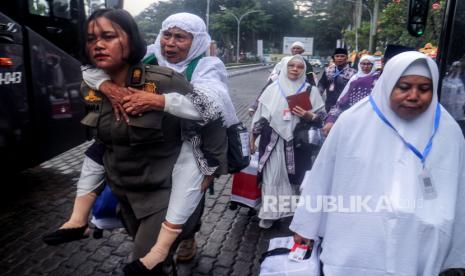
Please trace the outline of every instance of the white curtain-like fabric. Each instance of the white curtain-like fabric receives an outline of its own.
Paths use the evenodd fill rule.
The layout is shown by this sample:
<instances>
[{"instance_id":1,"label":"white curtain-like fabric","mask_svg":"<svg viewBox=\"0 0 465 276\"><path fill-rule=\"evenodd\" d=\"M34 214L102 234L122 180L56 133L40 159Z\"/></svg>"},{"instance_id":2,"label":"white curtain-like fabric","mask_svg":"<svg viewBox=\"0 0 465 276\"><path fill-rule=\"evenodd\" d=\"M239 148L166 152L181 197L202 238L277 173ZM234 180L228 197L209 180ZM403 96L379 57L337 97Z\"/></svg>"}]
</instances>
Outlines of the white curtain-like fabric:
<instances>
[{"instance_id":1,"label":"white curtain-like fabric","mask_svg":"<svg viewBox=\"0 0 465 276\"><path fill-rule=\"evenodd\" d=\"M306 175L302 185L303 206L297 208L290 229L306 238L323 237L321 260L324 265L324 274L329 276L362 275L378 276L385 275L421 275L425 276L438 275L440 271L453 267L465 267L465 154L465 142L460 129L452 117L441 107L442 114L438 130L433 140L432 149L425 162L426 169L430 174L438 197L425 200L419 176L423 169L419 158L410 151L393 131L375 113L368 99L364 99L342 114L328 136L311 170ZM422 151L431 135L437 99L438 69L434 61L419 52L406 52L396 56L388 62L372 93L374 99L380 109L405 139ZM390 109L389 100L392 89L407 67L418 60L423 60L430 70L434 88L433 100L429 108L413 121L402 120ZM337 197L339 209L331 212L318 209L318 200L325 196ZM364 204L350 204L358 200Z\"/></svg>"},{"instance_id":2,"label":"white curtain-like fabric","mask_svg":"<svg viewBox=\"0 0 465 276\"><path fill-rule=\"evenodd\" d=\"M289 141L293 139L293 131L300 118L296 116L291 116L290 120L284 120L283 115L283 111L289 108L287 100L285 97L293 95L297 92L305 91L307 87L305 73L305 63L303 59L300 55L295 55L297 56L285 57L279 62L282 63L281 72L278 77L278 79L269 85L262 94L259 99L259 105L254 115L252 122L252 126L263 117L270 123L270 125L284 140ZM302 62L304 66L304 69L300 77L296 80L290 80L287 75L288 73L287 66L288 62L293 59L296 59ZM300 91L296 91L301 87Z\"/></svg>"},{"instance_id":3,"label":"white curtain-like fabric","mask_svg":"<svg viewBox=\"0 0 465 276\"><path fill-rule=\"evenodd\" d=\"M362 77L365 77L370 75L376 72L375 60L374 56L368 55L363 55L359 61L358 66L358 70L356 74L351 77L341 93L338 99L339 100L346 95L350 87L350 84L354 81ZM373 64L371 71L367 73L364 73L361 67L361 62L366 60Z\"/></svg>"}]
</instances>

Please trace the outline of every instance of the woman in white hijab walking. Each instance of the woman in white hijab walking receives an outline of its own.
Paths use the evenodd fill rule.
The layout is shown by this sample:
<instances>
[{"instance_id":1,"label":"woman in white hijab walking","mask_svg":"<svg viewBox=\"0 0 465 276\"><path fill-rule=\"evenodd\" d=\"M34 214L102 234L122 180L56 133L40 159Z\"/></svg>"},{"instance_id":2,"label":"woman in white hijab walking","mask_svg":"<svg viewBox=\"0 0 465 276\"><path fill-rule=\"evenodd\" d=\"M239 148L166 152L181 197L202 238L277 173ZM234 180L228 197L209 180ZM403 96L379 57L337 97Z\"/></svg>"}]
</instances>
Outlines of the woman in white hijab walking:
<instances>
[{"instance_id":1,"label":"woman in white hijab walking","mask_svg":"<svg viewBox=\"0 0 465 276\"><path fill-rule=\"evenodd\" d=\"M374 56L369 55L365 55L360 58L358 65L358 70L356 74L355 74L351 77L341 93L338 99L338 101L346 95L352 82L360 78L368 76L374 74L376 71L376 67L374 66L375 60Z\"/></svg>"},{"instance_id":2,"label":"woman in white hijab walking","mask_svg":"<svg viewBox=\"0 0 465 276\"><path fill-rule=\"evenodd\" d=\"M335 104L328 113L324 126L322 130L323 135L327 136L334 123L340 115L340 114L365 97L370 94L375 84L379 77L381 72L376 70L374 64L375 60L373 56L365 55L360 60L358 66L359 70L348 82Z\"/></svg>"},{"instance_id":3,"label":"woman in white hijab walking","mask_svg":"<svg viewBox=\"0 0 465 276\"><path fill-rule=\"evenodd\" d=\"M394 57L387 64L371 95L344 112L336 122L324 144L311 171L304 178L301 204L296 211L290 229L296 233L295 240L299 242L322 238L320 257L325 275L333 276L352 275L421 275L426 276L437 275L446 268L465 267L465 170L465 144L463 136L456 122L438 102L437 90L438 84L438 68L433 60L419 52L405 52ZM329 201L335 199L332 210L318 203Z\"/></svg>"},{"instance_id":4,"label":"woman in white hijab walking","mask_svg":"<svg viewBox=\"0 0 465 276\"><path fill-rule=\"evenodd\" d=\"M324 104L317 88L306 83L305 68L305 63L301 55L286 57L281 61L283 66L277 80L267 87L259 99L259 104L252 121L253 134L251 141L251 150L255 151L255 141L259 136L259 162L258 169L263 201L274 199L278 202L280 196L289 197L297 194L298 183L291 183L290 177L298 173L296 169L294 140L294 130L299 120L306 120L316 122L321 121L325 115ZM272 226L273 221L293 214L291 210L277 211L269 210L262 204L259 214L261 228L268 228ZM311 110L305 110L298 105L291 111L286 97L306 92L311 106Z\"/></svg>"}]
</instances>

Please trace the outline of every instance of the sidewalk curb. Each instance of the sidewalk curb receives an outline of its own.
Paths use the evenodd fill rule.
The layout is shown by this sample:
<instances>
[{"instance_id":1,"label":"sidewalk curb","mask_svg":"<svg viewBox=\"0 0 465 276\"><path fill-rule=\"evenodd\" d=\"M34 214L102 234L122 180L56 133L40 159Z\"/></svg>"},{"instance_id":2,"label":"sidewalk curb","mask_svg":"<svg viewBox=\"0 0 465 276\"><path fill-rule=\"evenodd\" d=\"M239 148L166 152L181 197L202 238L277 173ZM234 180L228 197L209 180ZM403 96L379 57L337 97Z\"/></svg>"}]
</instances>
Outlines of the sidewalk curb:
<instances>
[{"instance_id":1,"label":"sidewalk curb","mask_svg":"<svg viewBox=\"0 0 465 276\"><path fill-rule=\"evenodd\" d=\"M247 69L246 69L239 71L228 73L228 78L229 78L245 74L257 71L259 71L271 68L275 65L267 65L265 66L261 66L253 68Z\"/></svg>"}]
</instances>

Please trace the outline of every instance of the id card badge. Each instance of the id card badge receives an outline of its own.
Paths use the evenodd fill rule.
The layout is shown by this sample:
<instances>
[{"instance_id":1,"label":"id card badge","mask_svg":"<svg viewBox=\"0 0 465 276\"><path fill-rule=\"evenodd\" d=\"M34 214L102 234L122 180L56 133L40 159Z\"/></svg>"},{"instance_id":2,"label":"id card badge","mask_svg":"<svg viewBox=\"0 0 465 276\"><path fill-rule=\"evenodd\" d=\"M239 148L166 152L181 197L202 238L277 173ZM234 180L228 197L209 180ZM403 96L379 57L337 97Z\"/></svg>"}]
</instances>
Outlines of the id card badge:
<instances>
[{"instance_id":1,"label":"id card badge","mask_svg":"<svg viewBox=\"0 0 465 276\"><path fill-rule=\"evenodd\" d=\"M293 247L292 247L288 257L290 260L298 262L302 262L309 248L309 246L304 244L299 244L295 243Z\"/></svg>"},{"instance_id":2,"label":"id card badge","mask_svg":"<svg viewBox=\"0 0 465 276\"><path fill-rule=\"evenodd\" d=\"M291 119L291 113L290 109L287 108L283 110L283 120L286 121L290 121Z\"/></svg>"},{"instance_id":3,"label":"id card badge","mask_svg":"<svg viewBox=\"0 0 465 276\"><path fill-rule=\"evenodd\" d=\"M335 87L334 83L331 83L328 89L328 91L333 92L335 88Z\"/></svg>"},{"instance_id":4,"label":"id card badge","mask_svg":"<svg viewBox=\"0 0 465 276\"><path fill-rule=\"evenodd\" d=\"M435 189L432 181L432 177L429 172L425 169L423 169L423 170L419 175L419 180L424 199L427 200L431 200L436 198L437 197L437 193Z\"/></svg>"}]
</instances>

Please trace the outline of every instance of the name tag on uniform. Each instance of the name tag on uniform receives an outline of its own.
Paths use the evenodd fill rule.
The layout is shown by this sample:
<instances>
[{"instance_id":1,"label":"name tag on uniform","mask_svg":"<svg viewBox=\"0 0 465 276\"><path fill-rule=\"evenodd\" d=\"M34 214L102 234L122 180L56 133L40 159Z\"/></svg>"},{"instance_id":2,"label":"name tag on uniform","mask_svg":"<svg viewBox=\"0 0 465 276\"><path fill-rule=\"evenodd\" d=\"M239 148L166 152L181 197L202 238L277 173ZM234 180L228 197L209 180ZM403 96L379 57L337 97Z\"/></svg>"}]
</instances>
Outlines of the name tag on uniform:
<instances>
[{"instance_id":1,"label":"name tag on uniform","mask_svg":"<svg viewBox=\"0 0 465 276\"><path fill-rule=\"evenodd\" d=\"M290 254L289 252L288 258L293 261L300 262L302 262L305 258L306 254L309 249L309 246L304 244L294 244L294 245L291 249Z\"/></svg>"},{"instance_id":2,"label":"name tag on uniform","mask_svg":"<svg viewBox=\"0 0 465 276\"><path fill-rule=\"evenodd\" d=\"M290 121L291 119L291 113L290 109L287 108L283 110L283 120L286 121Z\"/></svg>"},{"instance_id":3,"label":"name tag on uniform","mask_svg":"<svg viewBox=\"0 0 465 276\"><path fill-rule=\"evenodd\" d=\"M423 194L423 198L426 200L431 200L437 198L437 193L435 189L432 181L432 177L429 172L425 169L419 174L419 177L421 188Z\"/></svg>"}]
</instances>

